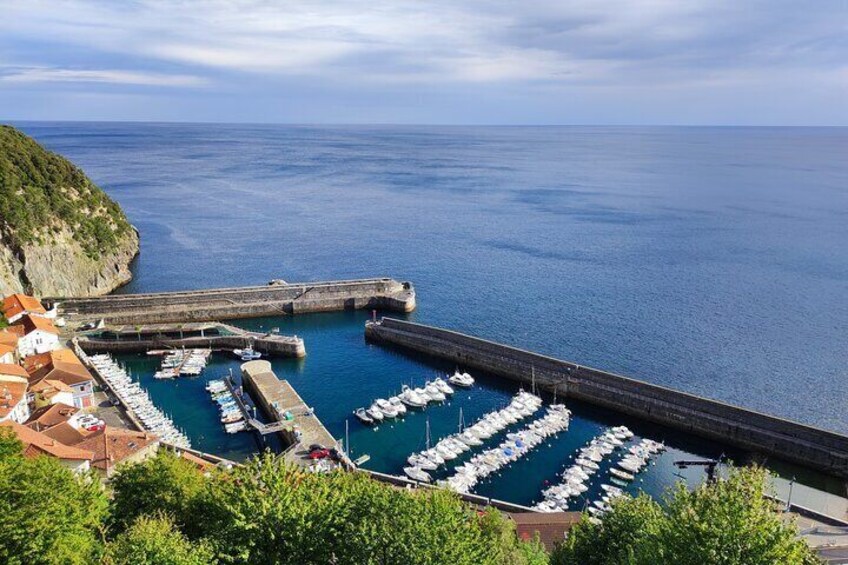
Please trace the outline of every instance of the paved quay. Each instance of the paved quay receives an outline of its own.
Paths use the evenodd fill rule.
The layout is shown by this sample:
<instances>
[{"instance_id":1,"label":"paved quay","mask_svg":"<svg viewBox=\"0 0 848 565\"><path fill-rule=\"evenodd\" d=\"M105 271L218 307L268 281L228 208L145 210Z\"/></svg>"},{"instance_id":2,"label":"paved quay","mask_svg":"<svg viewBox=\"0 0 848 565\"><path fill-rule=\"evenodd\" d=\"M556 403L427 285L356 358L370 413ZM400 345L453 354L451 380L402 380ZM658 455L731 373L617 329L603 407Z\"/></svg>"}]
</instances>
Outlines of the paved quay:
<instances>
[{"instance_id":1,"label":"paved quay","mask_svg":"<svg viewBox=\"0 0 848 565\"><path fill-rule=\"evenodd\" d=\"M273 371L270 362L261 360L244 363L241 367L244 388L261 408L267 417L280 434L288 447L283 455L287 461L307 468L315 462L305 457L311 444L319 444L329 448L337 447L337 442L316 416L313 409L304 401L288 381L279 379Z\"/></svg>"}]
</instances>

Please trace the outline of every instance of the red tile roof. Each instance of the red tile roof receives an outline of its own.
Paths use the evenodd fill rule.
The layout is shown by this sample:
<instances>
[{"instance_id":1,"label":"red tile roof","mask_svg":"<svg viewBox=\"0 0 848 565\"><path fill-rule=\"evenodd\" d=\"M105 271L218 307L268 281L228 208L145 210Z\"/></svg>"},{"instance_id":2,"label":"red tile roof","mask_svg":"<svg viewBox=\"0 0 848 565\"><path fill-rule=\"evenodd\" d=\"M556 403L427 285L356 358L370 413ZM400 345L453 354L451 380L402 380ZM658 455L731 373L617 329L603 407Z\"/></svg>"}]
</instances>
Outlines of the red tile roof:
<instances>
[{"instance_id":1,"label":"red tile roof","mask_svg":"<svg viewBox=\"0 0 848 565\"><path fill-rule=\"evenodd\" d=\"M23 367L19 365L14 364L10 364L0 363L0 375L6 375L10 376L23 377L24 379L28 379L29 375Z\"/></svg>"},{"instance_id":2,"label":"red tile roof","mask_svg":"<svg viewBox=\"0 0 848 565\"><path fill-rule=\"evenodd\" d=\"M21 402L26 395L27 389L27 383L16 381L0 381L0 419L5 419Z\"/></svg>"},{"instance_id":3,"label":"red tile roof","mask_svg":"<svg viewBox=\"0 0 848 565\"><path fill-rule=\"evenodd\" d=\"M0 357L2 357L10 353L14 353L15 352L17 348L14 346L0 343Z\"/></svg>"},{"instance_id":4,"label":"red tile roof","mask_svg":"<svg viewBox=\"0 0 848 565\"><path fill-rule=\"evenodd\" d=\"M57 457L61 459L84 460L91 460L93 457L93 453L87 450L66 445L28 427L17 423L9 421L0 423L0 426L10 427L18 438L24 445L24 456L33 457L40 455L49 455Z\"/></svg>"},{"instance_id":5,"label":"red tile roof","mask_svg":"<svg viewBox=\"0 0 848 565\"><path fill-rule=\"evenodd\" d=\"M44 434L66 445L75 446L86 439L94 433L72 427L67 421L56 424L43 432Z\"/></svg>"},{"instance_id":6,"label":"red tile roof","mask_svg":"<svg viewBox=\"0 0 848 565\"><path fill-rule=\"evenodd\" d=\"M93 377L84 366L71 363L55 361L28 374L31 386L44 379L58 380L70 386L92 381Z\"/></svg>"},{"instance_id":7,"label":"red tile roof","mask_svg":"<svg viewBox=\"0 0 848 565\"><path fill-rule=\"evenodd\" d=\"M27 371L32 374L39 369L57 361L76 365L84 368L82 363L72 350L65 348L55 350L39 354L31 355L23 359L22 364Z\"/></svg>"},{"instance_id":8,"label":"red tile roof","mask_svg":"<svg viewBox=\"0 0 848 565\"><path fill-rule=\"evenodd\" d=\"M582 519L582 512L554 512L550 513L528 512L508 514L515 521L517 534L521 539L530 540L538 534L541 542L549 552L556 544L561 542L571 527Z\"/></svg>"},{"instance_id":9,"label":"red tile roof","mask_svg":"<svg viewBox=\"0 0 848 565\"><path fill-rule=\"evenodd\" d=\"M19 338L18 334L10 328L6 328L8 329L0 330L0 345L10 346L13 347L17 347L17 345Z\"/></svg>"},{"instance_id":10,"label":"red tile roof","mask_svg":"<svg viewBox=\"0 0 848 565\"><path fill-rule=\"evenodd\" d=\"M66 422L80 410L75 407L61 403L51 404L35 410L25 424L28 427L37 431L42 431L62 423Z\"/></svg>"},{"instance_id":11,"label":"red tile roof","mask_svg":"<svg viewBox=\"0 0 848 565\"><path fill-rule=\"evenodd\" d=\"M83 441L75 445L80 448L92 451L94 455L92 466L108 472L114 466L131 456L136 454L151 445L158 442L158 438L152 434L111 427L107 425L104 430L92 433Z\"/></svg>"},{"instance_id":12,"label":"red tile roof","mask_svg":"<svg viewBox=\"0 0 848 565\"><path fill-rule=\"evenodd\" d=\"M4 316L8 319L24 312L31 312L45 314L46 311L38 300L30 296L22 294L14 294L4 298L2 304L2 311Z\"/></svg>"},{"instance_id":13,"label":"red tile roof","mask_svg":"<svg viewBox=\"0 0 848 565\"><path fill-rule=\"evenodd\" d=\"M11 327L18 326L25 328L25 334L28 334L37 329L57 335L59 334L59 332L50 320L39 316L24 315Z\"/></svg>"}]
</instances>

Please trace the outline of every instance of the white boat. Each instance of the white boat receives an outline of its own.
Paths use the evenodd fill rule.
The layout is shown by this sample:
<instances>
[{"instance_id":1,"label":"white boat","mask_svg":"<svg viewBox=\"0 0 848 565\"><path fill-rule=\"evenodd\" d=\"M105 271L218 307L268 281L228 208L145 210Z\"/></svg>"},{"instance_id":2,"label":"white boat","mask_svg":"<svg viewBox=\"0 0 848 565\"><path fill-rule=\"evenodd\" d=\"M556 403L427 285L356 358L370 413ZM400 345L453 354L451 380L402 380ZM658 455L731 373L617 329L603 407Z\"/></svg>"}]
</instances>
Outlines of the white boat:
<instances>
[{"instance_id":1,"label":"white boat","mask_svg":"<svg viewBox=\"0 0 848 565\"><path fill-rule=\"evenodd\" d=\"M385 417L390 418L395 418L398 416L398 412L396 408L387 400L383 399L377 399L374 403L379 409Z\"/></svg>"},{"instance_id":2,"label":"white boat","mask_svg":"<svg viewBox=\"0 0 848 565\"><path fill-rule=\"evenodd\" d=\"M383 413L376 404L372 404L369 408L365 410L366 414L370 417L376 422L380 422L385 418Z\"/></svg>"},{"instance_id":3,"label":"white boat","mask_svg":"<svg viewBox=\"0 0 848 565\"><path fill-rule=\"evenodd\" d=\"M389 403L393 406L399 415L403 415L407 413L407 408L399 396L393 396L388 399Z\"/></svg>"},{"instance_id":4,"label":"white boat","mask_svg":"<svg viewBox=\"0 0 848 565\"><path fill-rule=\"evenodd\" d=\"M407 461L411 466L420 468L424 470L436 470L439 465L434 461L421 454L413 454L408 457Z\"/></svg>"},{"instance_id":5,"label":"white boat","mask_svg":"<svg viewBox=\"0 0 848 565\"><path fill-rule=\"evenodd\" d=\"M449 383L453 385L467 388L472 386L475 382L471 375L466 372L460 373L458 368L453 375L448 378Z\"/></svg>"},{"instance_id":6,"label":"white boat","mask_svg":"<svg viewBox=\"0 0 848 565\"><path fill-rule=\"evenodd\" d=\"M417 467L404 467L403 471L408 477L412 479L420 482L424 482L428 483L432 481L432 477L428 473L422 469Z\"/></svg>"},{"instance_id":7,"label":"white boat","mask_svg":"<svg viewBox=\"0 0 848 565\"><path fill-rule=\"evenodd\" d=\"M414 408L422 408L426 406L428 402L428 400L412 389L404 385L401 393L399 397L402 402L408 406Z\"/></svg>"},{"instance_id":8,"label":"white boat","mask_svg":"<svg viewBox=\"0 0 848 565\"><path fill-rule=\"evenodd\" d=\"M360 408L354 411L354 415L363 423L367 425L371 425L375 423L374 419L370 416L368 414L364 408Z\"/></svg>"},{"instance_id":9,"label":"white boat","mask_svg":"<svg viewBox=\"0 0 848 565\"><path fill-rule=\"evenodd\" d=\"M233 353L243 361L247 361L256 360L261 358L261 353L255 350L250 345L242 349L234 349Z\"/></svg>"},{"instance_id":10,"label":"white boat","mask_svg":"<svg viewBox=\"0 0 848 565\"><path fill-rule=\"evenodd\" d=\"M610 474L624 481L631 481L634 479L634 475L622 470L615 468L610 468Z\"/></svg>"},{"instance_id":11,"label":"white boat","mask_svg":"<svg viewBox=\"0 0 848 565\"><path fill-rule=\"evenodd\" d=\"M444 381L441 377L437 377L433 382L433 383L443 394L447 395L451 395L455 392L453 388Z\"/></svg>"},{"instance_id":12,"label":"white boat","mask_svg":"<svg viewBox=\"0 0 848 565\"><path fill-rule=\"evenodd\" d=\"M424 388L424 392L427 397L431 400L435 402L441 402L446 400L446 395L442 392L441 392L437 386L430 382L427 382Z\"/></svg>"}]
</instances>

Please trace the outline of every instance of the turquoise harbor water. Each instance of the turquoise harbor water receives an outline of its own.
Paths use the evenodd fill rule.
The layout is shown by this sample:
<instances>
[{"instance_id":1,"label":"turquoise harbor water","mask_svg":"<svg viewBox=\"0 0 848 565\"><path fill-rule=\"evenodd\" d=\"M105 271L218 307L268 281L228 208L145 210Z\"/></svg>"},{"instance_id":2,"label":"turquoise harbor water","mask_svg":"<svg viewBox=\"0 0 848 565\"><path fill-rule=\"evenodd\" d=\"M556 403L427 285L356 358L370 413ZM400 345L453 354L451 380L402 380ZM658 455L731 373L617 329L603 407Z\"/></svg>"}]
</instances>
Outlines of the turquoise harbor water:
<instances>
[{"instance_id":1,"label":"turquoise harbor water","mask_svg":"<svg viewBox=\"0 0 848 565\"><path fill-rule=\"evenodd\" d=\"M142 253L134 267L136 278L123 292L150 291L261 283L276 277L296 281L388 275L415 283L420 307L410 319L444 326L834 430L848 432L848 169L848 130L837 128L558 128L324 127L144 124L17 123L48 147L71 158L122 205L142 236ZM423 447L425 419L429 417L435 439L456 429L461 406L466 423L506 402L515 389L509 383L479 374L479 385L444 404L373 431L358 424L350 412L409 383L419 384L447 367L364 343L365 312L240 321L246 327L272 328L305 337L308 354L305 360L273 360L277 375L289 379L334 434L341 438L348 419L353 455L369 454L369 468L398 474L407 454ZM640 435L666 441L670 448L634 487L658 494L681 474L692 482L703 477L701 470L678 471L670 464L679 457L728 455L746 461L743 453L571 401L572 428L478 488L476 492L526 504L533 501L575 450L605 426L625 423ZM201 379L155 383L151 361L139 356L125 359L160 404L203 450L239 459L259 449L253 435L225 435L201 383L238 367L237 361L217 356ZM773 469L817 487L839 492L840 483L770 460Z\"/></svg>"}]
</instances>

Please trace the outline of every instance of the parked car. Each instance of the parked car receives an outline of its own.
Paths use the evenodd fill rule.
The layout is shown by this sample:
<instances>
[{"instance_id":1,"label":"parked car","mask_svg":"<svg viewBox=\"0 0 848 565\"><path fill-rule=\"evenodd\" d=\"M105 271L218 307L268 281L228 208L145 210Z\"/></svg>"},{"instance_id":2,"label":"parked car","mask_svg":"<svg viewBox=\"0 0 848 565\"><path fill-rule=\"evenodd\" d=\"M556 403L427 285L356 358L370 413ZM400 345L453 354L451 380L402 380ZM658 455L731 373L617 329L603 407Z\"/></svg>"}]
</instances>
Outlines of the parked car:
<instances>
[{"instance_id":1,"label":"parked car","mask_svg":"<svg viewBox=\"0 0 848 565\"><path fill-rule=\"evenodd\" d=\"M331 451L328 449L319 449L321 450L316 450L309 453L308 458L314 460L324 459L331 456Z\"/></svg>"}]
</instances>

